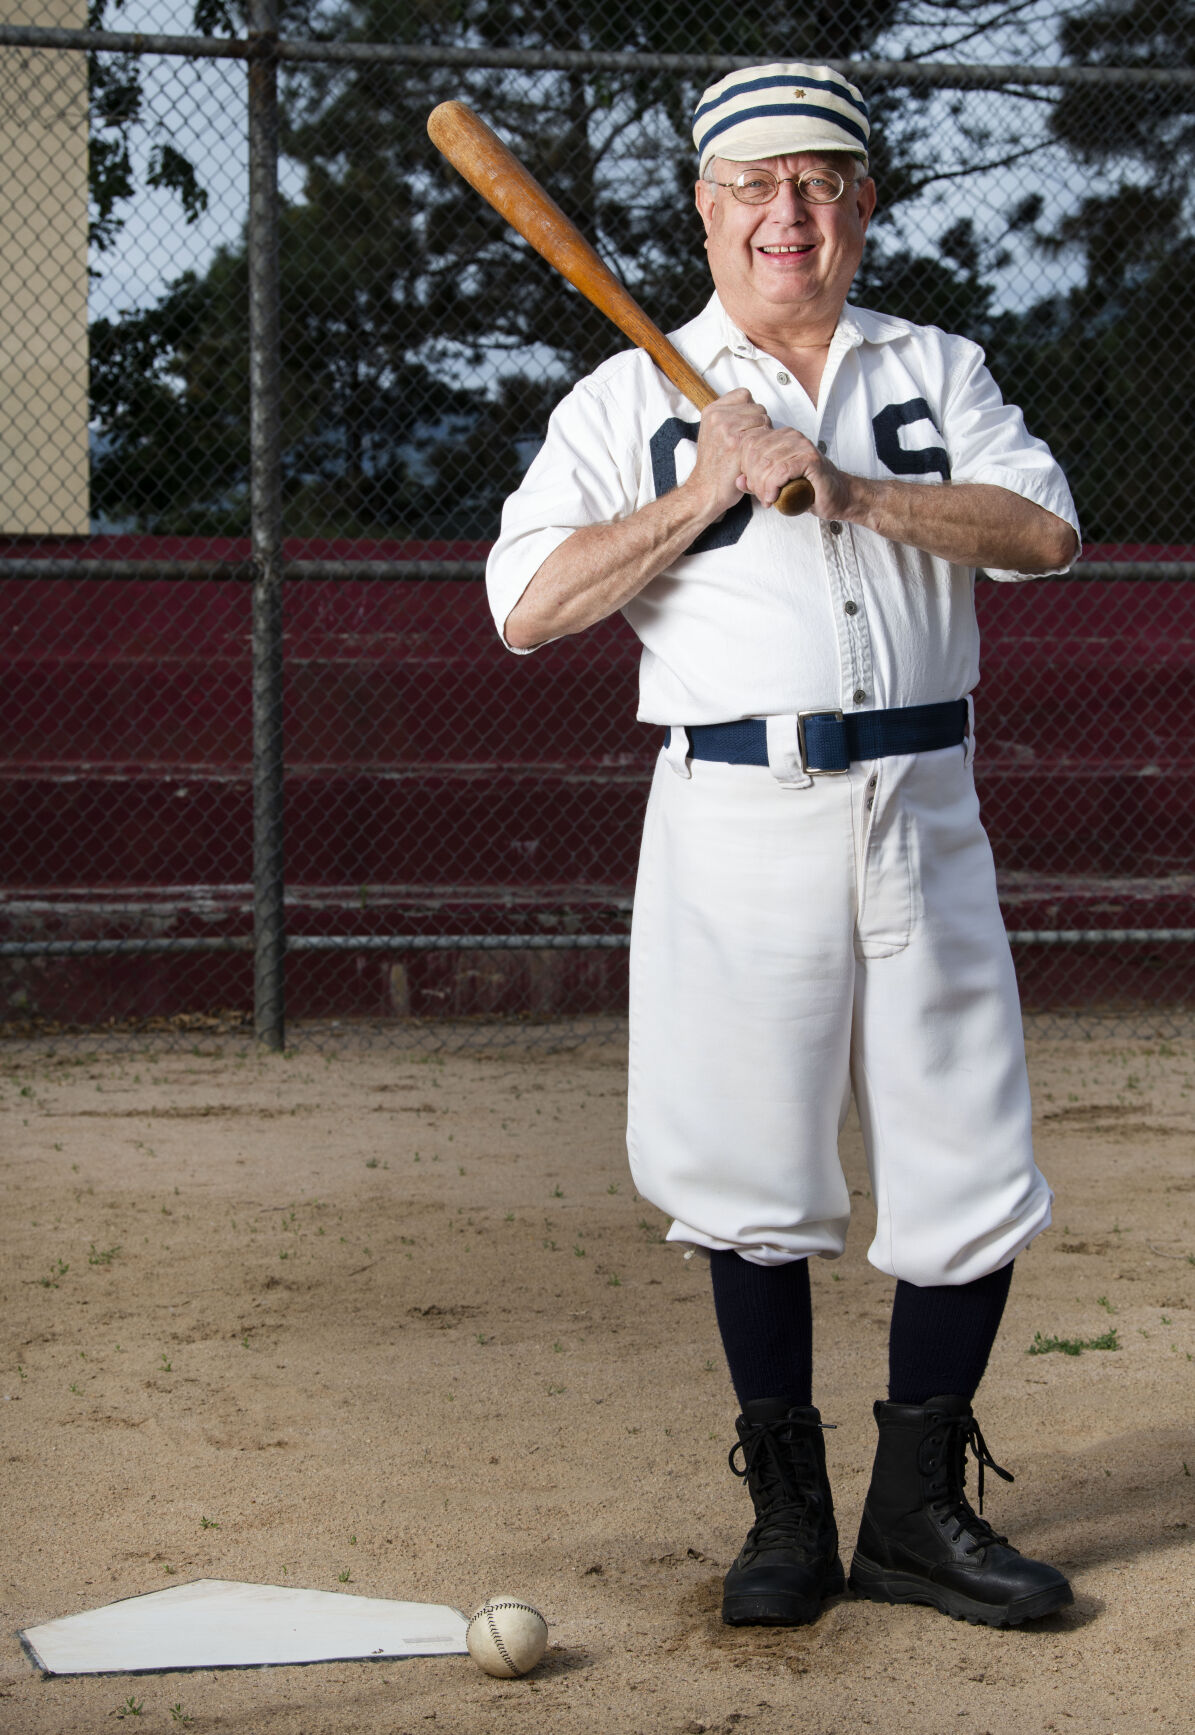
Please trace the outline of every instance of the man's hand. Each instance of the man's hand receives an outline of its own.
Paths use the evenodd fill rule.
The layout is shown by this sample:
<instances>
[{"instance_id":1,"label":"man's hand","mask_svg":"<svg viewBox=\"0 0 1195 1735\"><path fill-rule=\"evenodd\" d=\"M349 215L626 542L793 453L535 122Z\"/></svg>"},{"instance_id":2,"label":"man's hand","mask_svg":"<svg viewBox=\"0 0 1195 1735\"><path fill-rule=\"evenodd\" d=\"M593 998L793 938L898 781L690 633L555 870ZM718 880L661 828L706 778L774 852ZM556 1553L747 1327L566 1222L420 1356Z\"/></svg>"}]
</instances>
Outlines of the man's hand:
<instances>
[{"instance_id":1,"label":"man's hand","mask_svg":"<svg viewBox=\"0 0 1195 1735\"><path fill-rule=\"evenodd\" d=\"M742 494L743 448L748 436L775 436L766 412L751 396L747 388L738 388L717 399L702 411L697 443L696 464L683 486L695 501L701 501L701 511L711 513L711 521L737 503Z\"/></svg>"},{"instance_id":2,"label":"man's hand","mask_svg":"<svg viewBox=\"0 0 1195 1735\"><path fill-rule=\"evenodd\" d=\"M804 435L791 428L751 428L744 433L740 450L742 463L737 483L740 492L749 492L768 508L774 505L786 482L804 476L814 488L814 502L810 509L817 516L829 519L842 516L852 480L834 466Z\"/></svg>"},{"instance_id":3,"label":"man's hand","mask_svg":"<svg viewBox=\"0 0 1195 1735\"><path fill-rule=\"evenodd\" d=\"M848 480L818 452L817 448L794 428L774 428L762 406L752 399L747 388L739 388L720 397L702 412L695 467L684 486L705 510L718 517L748 492L770 508L787 482L806 475L815 488L814 514L828 518L836 515Z\"/></svg>"}]
</instances>

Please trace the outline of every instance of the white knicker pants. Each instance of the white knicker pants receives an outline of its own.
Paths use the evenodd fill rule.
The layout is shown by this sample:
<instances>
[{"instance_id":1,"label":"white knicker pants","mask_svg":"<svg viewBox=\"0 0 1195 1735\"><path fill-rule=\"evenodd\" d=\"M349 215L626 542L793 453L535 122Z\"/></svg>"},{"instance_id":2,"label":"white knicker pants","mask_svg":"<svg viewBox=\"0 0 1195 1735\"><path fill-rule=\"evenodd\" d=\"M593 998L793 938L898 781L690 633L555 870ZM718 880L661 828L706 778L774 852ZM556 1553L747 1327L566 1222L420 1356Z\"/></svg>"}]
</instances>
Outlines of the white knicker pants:
<instances>
[{"instance_id":1,"label":"white knicker pants","mask_svg":"<svg viewBox=\"0 0 1195 1735\"><path fill-rule=\"evenodd\" d=\"M768 768L695 760L687 777L659 758L646 817L632 931L629 1151L637 1191L675 1219L668 1238L710 1249L733 1249L761 1265L842 1253L850 1209L836 1144L853 1090L862 1126L879 1222L868 1258L880 1270L918 1285L964 1284L1005 1265L1049 1222L1051 1194L1033 1159L1028 1088L1016 983L969 763L961 747L858 764L804 788L784 787Z\"/></svg>"}]
</instances>

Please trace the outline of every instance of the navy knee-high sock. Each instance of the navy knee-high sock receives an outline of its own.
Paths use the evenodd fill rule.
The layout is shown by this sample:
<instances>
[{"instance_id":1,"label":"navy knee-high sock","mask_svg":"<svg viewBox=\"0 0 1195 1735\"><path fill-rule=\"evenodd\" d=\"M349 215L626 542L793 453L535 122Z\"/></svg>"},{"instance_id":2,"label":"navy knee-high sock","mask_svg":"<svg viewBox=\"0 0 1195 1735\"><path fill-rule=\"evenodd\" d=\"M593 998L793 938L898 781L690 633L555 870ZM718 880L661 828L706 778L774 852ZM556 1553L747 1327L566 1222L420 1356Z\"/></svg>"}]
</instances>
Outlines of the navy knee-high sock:
<instances>
[{"instance_id":1,"label":"navy knee-high sock","mask_svg":"<svg viewBox=\"0 0 1195 1735\"><path fill-rule=\"evenodd\" d=\"M716 1316L734 1388L741 1406L760 1398L783 1399L794 1405L812 1404L812 1317L808 1261L804 1258L777 1266L759 1266L730 1251L714 1251L709 1255Z\"/></svg>"},{"instance_id":2,"label":"navy knee-high sock","mask_svg":"<svg viewBox=\"0 0 1195 1735\"><path fill-rule=\"evenodd\" d=\"M964 1285L918 1287L899 1279L897 1283L891 1319L889 1346L889 1401L918 1405L937 1395L957 1395L972 1399L985 1370L1005 1306L1012 1275L1012 1262L997 1271Z\"/></svg>"}]
</instances>

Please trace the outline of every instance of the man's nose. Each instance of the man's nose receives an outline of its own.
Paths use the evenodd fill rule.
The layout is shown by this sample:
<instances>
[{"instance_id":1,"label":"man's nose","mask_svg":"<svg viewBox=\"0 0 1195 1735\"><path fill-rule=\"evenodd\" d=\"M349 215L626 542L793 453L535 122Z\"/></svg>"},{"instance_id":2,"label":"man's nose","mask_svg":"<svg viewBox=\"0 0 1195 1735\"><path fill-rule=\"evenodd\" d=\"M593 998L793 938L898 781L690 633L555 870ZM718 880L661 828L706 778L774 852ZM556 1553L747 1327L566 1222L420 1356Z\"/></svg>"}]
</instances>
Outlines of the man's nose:
<instances>
[{"instance_id":1,"label":"man's nose","mask_svg":"<svg viewBox=\"0 0 1195 1735\"><path fill-rule=\"evenodd\" d=\"M792 180L784 180L779 185L774 199L771 203L771 212L780 221L786 223L803 223L809 219L809 210Z\"/></svg>"}]
</instances>

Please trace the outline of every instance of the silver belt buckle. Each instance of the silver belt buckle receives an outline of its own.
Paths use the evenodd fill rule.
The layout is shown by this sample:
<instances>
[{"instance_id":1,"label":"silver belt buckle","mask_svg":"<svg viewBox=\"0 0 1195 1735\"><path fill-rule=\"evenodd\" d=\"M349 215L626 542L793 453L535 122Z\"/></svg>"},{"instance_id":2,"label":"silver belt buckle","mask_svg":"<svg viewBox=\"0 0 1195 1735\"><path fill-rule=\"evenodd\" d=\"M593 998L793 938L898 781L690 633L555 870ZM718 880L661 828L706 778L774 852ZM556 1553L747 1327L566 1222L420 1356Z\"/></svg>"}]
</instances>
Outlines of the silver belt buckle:
<instances>
[{"instance_id":1,"label":"silver belt buckle","mask_svg":"<svg viewBox=\"0 0 1195 1735\"><path fill-rule=\"evenodd\" d=\"M812 777L846 775L850 767L836 768L812 768L807 761L805 722L806 718L816 718L829 717L841 723L844 717L841 709L823 707L797 712L797 730L799 758L802 771Z\"/></svg>"}]
</instances>

